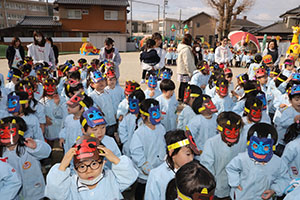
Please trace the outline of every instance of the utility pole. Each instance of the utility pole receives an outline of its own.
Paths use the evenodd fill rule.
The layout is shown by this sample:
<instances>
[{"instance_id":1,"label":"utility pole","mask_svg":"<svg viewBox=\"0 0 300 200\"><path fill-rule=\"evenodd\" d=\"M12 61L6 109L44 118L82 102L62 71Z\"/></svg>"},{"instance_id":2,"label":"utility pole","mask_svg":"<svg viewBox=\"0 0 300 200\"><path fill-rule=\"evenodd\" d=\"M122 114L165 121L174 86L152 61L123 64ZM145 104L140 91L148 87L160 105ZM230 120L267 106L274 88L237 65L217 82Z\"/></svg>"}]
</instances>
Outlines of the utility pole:
<instances>
[{"instance_id":1,"label":"utility pole","mask_svg":"<svg viewBox=\"0 0 300 200\"><path fill-rule=\"evenodd\" d=\"M166 11L166 7L168 3L168 0L164 0L163 7L163 29L162 34L164 37L165 33L165 25L166 25L165 21L166 21L165 17Z\"/></svg>"},{"instance_id":2,"label":"utility pole","mask_svg":"<svg viewBox=\"0 0 300 200\"><path fill-rule=\"evenodd\" d=\"M133 2L132 4L133 0L130 0L130 29L129 27L130 35L130 39L132 36L132 18L133 20L132 14L132 10Z\"/></svg>"},{"instance_id":3,"label":"utility pole","mask_svg":"<svg viewBox=\"0 0 300 200\"><path fill-rule=\"evenodd\" d=\"M179 34L181 34L181 29L182 21L181 23L182 10L180 8L179 17Z\"/></svg>"}]
</instances>

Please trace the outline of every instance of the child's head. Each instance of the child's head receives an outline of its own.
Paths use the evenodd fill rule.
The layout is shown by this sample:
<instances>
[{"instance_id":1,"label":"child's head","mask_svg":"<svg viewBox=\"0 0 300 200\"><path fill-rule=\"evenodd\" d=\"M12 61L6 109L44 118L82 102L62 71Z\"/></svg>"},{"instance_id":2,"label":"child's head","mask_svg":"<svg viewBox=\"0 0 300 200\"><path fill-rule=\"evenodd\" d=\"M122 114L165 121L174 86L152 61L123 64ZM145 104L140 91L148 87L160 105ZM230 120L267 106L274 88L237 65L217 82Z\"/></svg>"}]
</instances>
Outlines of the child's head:
<instances>
[{"instance_id":1,"label":"child's head","mask_svg":"<svg viewBox=\"0 0 300 200\"><path fill-rule=\"evenodd\" d=\"M284 62L285 66L285 69L289 71L292 71L294 68L294 61L290 59L286 59Z\"/></svg>"},{"instance_id":2,"label":"child's head","mask_svg":"<svg viewBox=\"0 0 300 200\"><path fill-rule=\"evenodd\" d=\"M202 74L207 75L209 74L209 71L210 69L208 64L207 61L203 60L201 61L200 61L199 65L197 67L198 70L202 72Z\"/></svg>"},{"instance_id":3,"label":"child's head","mask_svg":"<svg viewBox=\"0 0 300 200\"><path fill-rule=\"evenodd\" d=\"M231 83L233 75L232 70L229 68L225 68L224 71L225 79L229 82L227 83Z\"/></svg>"},{"instance_id":4,"label":"child's head","mask_svg":"<svg viewBox=\"0 0 300 200\"><path fill-rule=\"evenodd\" d=\"M273 78L277 76L281 73L281 70L277 67L275 67L271 69L269 73L270 78Z\"/></svg>"},{"instance_id":5,"label":"child's head","mask_svg":"<svg viewBox=\"0 0 300 200\"><path fill-rule=\"evenodd\" d=\"M214 193L216 185L216 183L213 175L202 165L196 160L195 160L186 164L179 169L175 176L177 191L178 199L189 199L196 200L203 199L212 200L214 197Z\"/></svg>"},{"instance_id":6,"label":"child's head","mask_svg":"<svg viewBox=\"0 0 300 200\"><path fill-rule=\"evenodd\" d=\"M262 117L262 108L263 106L262 101L255 97L250 97L249 99L248 97L245 103L244 114L244 116L247 116L247 118L250 122L254 122L256 123L260 121Z\"/></svg>"},{"instance_id":7,"label":"child's head","mask_svg":"<svg viewBox=\"0 0 300 200\"><path fill-rule=\"evenodd\" d=\"M66 77L68 73L68 72L70 69L68 65L64 64L63 65L59 65L58 68L58 77Z\"/></svg>"},{"instance_id":8,"label":"child's head","mask_svg":"<svg viewBox=\"0 0 300 200\"><path fill-rule=\"evenodd\" d=\"M193 160L194 158L194 154L195 154L199 155L200 153L195 144L191 135L188 135L189 133L182 130L176 129L178 130L168 131L164 137L166 142L167 148L167 157L166 159L169 166L172 170L177 169L178 169L185 164Z\"/></svg>"},{"instance_id":9,"label":"child's head","mask_svg":"<svg viewBox=\"0 0 300 200\"><path fill-rule=\"evenodd\" d=\"M263 64L268 67L271 68L275 67L274 66L273 63L273 59L271 55L269 54L268 54L264 56L262 60L263 60Z\"/></svg>"},{"instance_id":10,"label":"child's head","mask_svg":"<svg viewBox=\"0 0 300 200\"><path fill-rule=\"evenodd\" d=\"M78 138L74 147L77 149L76 154L74 157L73 161L74 163L74 167L79 177L79 181L84 184L88 186L92 186L96 184L102 179L103 175L104 163L105 165L104 157L99 155L100 151L96 148L101 144L97 138L85 135L84 135L79 138Z\"/></svg>"},{"instance_id":11,"label":"child's head","mask_svg":"<svg viewBox=\"0 0 300 200\"><path fill-rule=\"evenodd\" d=\"M171 79L171 78L173 74L173 73L172 69L164 67L161 71L161 78L162 80L167 79Z\"/></svg>"},{"instance_id":12,"label":"child's head","mask_svg":"<svg viewBox=\"0 0 300 200\"><path fill-rule=\"evenodd\" d=\"M238 74L240 75L236 76L238 85L243 86L244 86L244 85L248 80L249 82L249 77L247 73L241 73L243 74Z\"/></svg>"},{"instance_id":13,"label":"child's head","mask_svg":"<svg viewBox=\"0 0 300 200\"><path fill-rule=\"evenodd\" d=\"M162 80L160 84L160 88L162 92L165 96L167 99L171 98L174 93L175 87L175 86L174 82L170 79L165 79L163 80Z\"/></svg>"},{"instance_id":14,"label":"child's head","mask_svg":"<svg viewBox=\"0 0 300 200\"><path fill-rule=\"evenodd\" d=\"M293 86L292 86L289 96L289 100L292 105L292 106L296 111L300 112L300 85L295 85Z\"/></svg>"},{"instance_id":15,"label":"child's head","mask_svg":"<svg viewBox=\"0 0 300 200\"><path fill-rule=\"evenodd\" d=\"M275 146L277 142L278 136L277 132L274 126L271 125L266 123L258 123L254 125L248 130L248 134L247 138L248 142L248 156L258 162L262 162L266 163L266 162L270 161L273 155L273 151L275 151Z\"/></svg>"},{"instance_id":16,"label":"child's head","mask_svg":"<svg viewBox=\"0 0 300 200\"><path fill-rule=\"evenodd\" d=\"M263 91L259 91L256 95L256 99L257 97L262 103L262 110L264 110L264 112L267 108L267 101L265 93Z\"/></svg>"},{"instance_id":17,"label":"child's head","mask_svg":"<svg viewBox=\"0 0 300 200\"><path fill-rule=\"evenodd\" d=\"M211 116L212 114L217 112L217 108L216 107L211 100L210 96L202 94L202 95L196 98L193 103L192 106L193 111L197 114L201 114L205 116Z\"/></svg>"},{"instance_id":18,"label":"child's head","mask_svg":"<svg viewBox=\"0 0 300 200\"><path fill-rule=\"evenodd\" d=\"M195 85L189 85L185 88L184 95L184 103L188 104L191 108L193 103L196 98L202 95L202 91L201 88Z\"/></svg>"},{"instance_id":19,"label":"child's head","mask_svg":"<svg viewBox=\"0 0 300 200\"><path fill-rule=\"evenodd\" d=\"M156 125L160 123L161 121L161 117L159 103L157 100L150 98L142 101L140 107L140 113L143 120L145 124L149 124Z\"/></svg>"},{"instance_id":20,"label":"child's head","mask_svg":"<svg viewBox=\"0 0 300 200\"><path fill-rule=\"evenodd\" d=\"M221 135L222 136L222 140L229 146L231 146L239 142L240 132L243 126L243 122L241 116L231 111L228 112L223 112L219 114L217 118L217 122L218 126L217 129Z\"/></svg>"},{"instance_id":21,"label":"child's head","mask_svg":"<svg viewBox=\"0 0 300 200\"><path fill-rule=\"evenodd\" d=\"M10 69L7 76L7 80L10 81L14 82L14 83L21 79L22 79L23 74L22 73L19 69L13 68L11 69Z\"/></svg>"},{"instance_id":22,"label":"child's head","mask_svg":"<svg viewBox=\"0 0 300 200\"><path fill-rule=\"evenodd\" d=\"M94 69L98 69L100 65L100 60L98 59L93 59L90 64L91 64L91 65Z\"/></svg>"},{"instance_id":23,"label":"child's head","mask_svg":"<svg viewBox=\"0 0 300 200\"><path fill-rule=\"evenodd\" d=\"M107 73L106 71L107 85L111 88L115 88L117 81L116 75L113 69L108 69Z\"/></svg>"},{"instance_id":24,"label":"child's head","mask_svg":"<svg viewBox=\"0 0 300 200\"><path fill-rule=\"evenodd\" d=\"M224 78L222 78L218 80L216 84L216 93L222 98L226 97L228 94L228 81Z\"/></svg>"},{"instance_id":25,"label":"child's head","mask_svg":"<svg viewBox=\"0 0 300 200\"><path fill-rule=\"evenodd\" d=\"M245 95L244 94L243 99L246 98L248 98L250 96L255 96L258 92L259 91L261 90L259 82L255 80L251 80L247 81L244 85L244 89Z\"/></svg>"},{"instance_id":26,"label":"child's head","mask_svg":"<svg viewBox=\"0 0 300 200\"><path fill-rule=\"evenodd\" d=\"M25 92L24 92L15 91L8 94L7 101L8 109L7 107L8 112L15 116L19 116L20 114L24 114L25 116L30 114L35 113L35 111L31 109L31 108L29 104L28 94Z\"/></svg>"},{"instance_id":27,"label":"child's head","mask_svg":"<svg viewBox=\"0 0 300 200\"><path fill-rule=\"evenodd\" d=\"M135 90L137 91L133 91L129 96L128 100L129 108L129 112L132 114L138 114L140 109L140 103L145 99L145 95L143 91L141 90Z\"/></svg>"},{"instance_id":28,"label":"child's head","mask_svg":"<svg viewBox=\"0 0 300 200\"><path fill-rule=\"evenodd\" d=\"M75 71L71 71L73 72L68 73L68 77L67 75L68 79L72 79L77 81L80 82L81 80L81 75L79 71L77 70Z\"/></svg>"},{"instance_id":29,"label":"child's head","mask_svg":"<svg viewBox=\"0 0 300 200\"><path fill-rule=\"evenodd\" d=\"M24 78L24 80L29 81L33 87L33 91L36 92L38 88L38 81L36 77L34 76L26 76L28 77Z\"/></svg>"},{"instance_id":30,"label":"child's head","mask_svg":"<svg viewBox=\"0 0 300 200\"><path fill-rule=\"evenodd\" d=\"M283 142L284 140L285 144L287 144L291 141L297 138L300 134L300 121L296 121L298 122L292 124L288 127L284 136Z\"/></svg>"},{"instance_id":31,"label":"child's head","mask_svg":"<svg viewBox=\"0 0 300 200\"><path fill-rule=\"evenodd\" d=\"M265 85L266 84L268 80L268 76L266 70L264 68L260 68L256 70L255 73L256 80L257 80L259 81L261 85Z\"/></svg>"},{"instance_id":32,"label":"child's head","mask_svg":"<svg viewBox=\"0 0 300 200\"><path fill-rule=\"evenodd\" d=\"M124 92L127 99L128 97L132 92L136 90L140 90L140 85L136 82L133 80L132 81L128 80L125 82L125 88Z\"/></svg>"},{"instance_id":33,"label":"child's head","mask_svg":"<svg viewBox=\"0 0 300 200\"><path fill-rule=\"evenodd\" d=\"M90 108L93 104L93 99L85 94L84 92L79 91L74 95L67 101L68 109L68 113L71 114L76 115L80 115L84 112L84 108Z\"/></svg>"},{"instance_id":34,"label":"child's head","mask_svg":"<svg viewBox=\"0 0 300 200\"><path fill-rule=\"evenodd\" d=\"M57 93L57 87L56 89L57 84L56 80L52 78L48 78L44 81L43 86L44 90L43 95L46 96L52 96Z\"/></svg>"},{"instance_id":35,"label":"child's head","mask_svg":"<svg viewBox=\"0 0 300 200\"><path fill-rule=\"evenodd\" d=\"M99 92L103 92L107 84L107 82L106 78L100 71L96 70L92 71L91 70L90 75L91 85L95 90Z\"/></svg>"},{"instance_id":36,"label":"child's head","mask_svg":"<svg viewBox=\"0 0 300 200\"><path fill-rule=\"evenodd\" d=\"M256 54L254 58L254 62L258 64L261 63L262 59L262 58L261 54Z\"/></svg>"},{"instance_id":37,"label":"child's head","mask_svg":"<svg viewBox=\"0 0 300 200\"><path fill-rule=\"evenodd\" d=\"M287 77L281 73L274 79L275 85L277 88L278 88L281 83L285 82L288 78L289 77Z\"/></svg>"},{"instance_id":38,"label":"child's head","mask_svg":"<svg viewBox=\"0 0 300 200\"><path fill-rule=\"evenodd\" d=\"M21 70L23 74L23 78L29 76L29 75L32 70L32 65L28 64L23 64L19 69Z\"/></svg>"},{"instance_id":39,"label":"child's head","mask_svg":"<svg viewBox=\"0 0 300 200\"><path fill-rule=\"evenodd\" d=\"M81 58L77 61L80 68L82 68L86 66L88 64L86 59L85 58Z\"/></svg>"},{"instance_id":40,"label":"child's head","mask_svg":"<svg viewBox=\"0 0 300 200\"><path fill-rule=\"evenodd\" d=\"M82 83L79 82L73 79L71 79L67 80L64 84L65 93L67 96L67 97L71 98L75 93L79 91L83 91L84 89Z\"/></svg>"},{"instance_id":41,"label":"child's head","mask_svg":"<svg viewBox=\"0 0 300 200\"><path fill-rule=\"evenodd\" d=\"M146 42L146 45L147 49L154 48L155 44L156 44L155 40L149 38Z\"/></svg>"},{"instance_id":42,"label":"child's head","mask_svg":"<svg viewBox=\"0 0 300 200\"><path fill-rule=\"evenodd\" d=\"M31 99L32 99L34 94L33 93L34 87L29 81L25 80L22 80L18 82L15 86L15 91L26 92L28 94L28 98Z\"/></svg>"},{"instance_id":43,"label":"child's head","mask_svg":"<svg viewBox=\"0 0 300 200\"><path fill-rule=\"evenodd\" d=\"M41 68L37 70L36 71L36 75L39 82L41 83L50 76L49 75L49 74L47 70Z\"/></svg>"},{"instance_id":44,"label":"child's head","mask_svg":"<svg viewBox=\"0 0 300 200\"><path fill-rule=\"evenodd\" d=\"M106 130L106 122L104 118L104 115L98 108L92 107L91 106L88 110L84 111L80 118L80 122L82 126L82 132L86 135L90 135L94 134L94 135L100 142L103 138L105 134Z\"/></svg>"},{"instance_id":45,"label":"child's head","mask_svg":"<svg viewBox=\"0 0 300 200\"><path fill-rule=\"evenodd\" d=\"M158 79L156 72L153 70L151 70L147 72L146 77L145 77L147 81L147 85L149 89L155 89L157 87L157 83Z\"/></svg>"},{"instance_id":46,"label":"child's head","mask_svg":"<svg viewBox=\"0 0 300 200\"><path fill-rule=\"evenodd\" d=\"M215 86L217 82L220 78L224 78L224 73L223 75L222 69L218 68L217 70L216 68L210 77L208 81L209 87L210 89L214 87L212 86Z\"/></svg>"}]
</instances>

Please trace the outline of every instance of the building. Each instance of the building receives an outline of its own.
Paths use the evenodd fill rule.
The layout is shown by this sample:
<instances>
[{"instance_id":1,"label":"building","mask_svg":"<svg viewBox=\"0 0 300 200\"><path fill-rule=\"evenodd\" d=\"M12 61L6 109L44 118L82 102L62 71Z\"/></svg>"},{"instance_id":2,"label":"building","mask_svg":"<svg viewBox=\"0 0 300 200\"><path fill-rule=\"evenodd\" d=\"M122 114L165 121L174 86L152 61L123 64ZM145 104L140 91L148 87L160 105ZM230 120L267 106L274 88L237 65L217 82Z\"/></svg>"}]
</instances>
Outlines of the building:
<instances>
[{"instance_id":1,"label":"building","mask_svg":"<svg viewBox=\"0 0 300 200\"><path fill-rule=\"evenodd\" d=\"M161 19L160 19L158 23L158 20L145 21L146 27L146 33L148 34L152 34L156 32L158 32L161 34L163 34L163 28L165 32L164 35L165 36L169 38L172 36L175 36L180 33L180 24L179 20L171 18L166 18L165 20ZM172 24L173 26L174 24L176 32L175 30L174 34L171 30Z\"/></svg>"},{"instance_id":2,"label":"building","mask_svg":"<svg viewBox=\"0 0 300 200\"><path fill-rule=\"evenodd\" d=\"M248 20L247 21L247 16L245 16L241 19L238 19L235 15L233 19L231 22L231 26L230 31L238 31L251 32L249 31L254 30L260 28L261 26L255 23Z\"/></svg>"},{"instance_id":3,"label":"building","mask_svg":"<svg viewBox=\"0 0 300 200\"><path fill-rule=\"evenodd\" d=\"M132 33L146 33L146 23L143 21L133 20L132 23ZM130 33L130 21L127 21L127 33Z\"/></svg>"},{"instance_id":4,"label":"building","mask_svg":"<svg viewBox=\"0 0 300 200\"><path fill-rule=\"evenodd\" d=\"M183 23L189 27L189 32L193 37L194 38L198 39L203 38L205 42L207 42L211 45L213 45L215 41L216 37L215 38L216 31L216 27L217 19L208 14L204 12L202 12L193 16L192 16L183 22Z\"/></svg>"},{"instance_id":5,"label":"building","mask_svg":"<svg viewBox=\"0 0 300 200\"><path fill-rule=\"evenodd\" d=\"M27 0L29 1L19 0L7 0L3 1L4 0L0 1L0 29L10 27L16 26L17 23L25 17L23 16L45 16L52 15L52 10L53 8L51 3L48 4L44 1L33 1Z\"/></svg>"}]
</instances>

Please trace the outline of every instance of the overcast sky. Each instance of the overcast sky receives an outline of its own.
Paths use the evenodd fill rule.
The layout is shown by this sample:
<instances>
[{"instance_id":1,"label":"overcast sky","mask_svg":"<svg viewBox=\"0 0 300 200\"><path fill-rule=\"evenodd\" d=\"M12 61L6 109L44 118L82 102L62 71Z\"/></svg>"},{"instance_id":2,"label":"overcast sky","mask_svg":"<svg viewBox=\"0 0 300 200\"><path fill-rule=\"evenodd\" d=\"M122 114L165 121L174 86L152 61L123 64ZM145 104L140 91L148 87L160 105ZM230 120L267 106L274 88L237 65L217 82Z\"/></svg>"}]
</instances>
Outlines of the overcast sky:
<instances>
[{"instance_id":1,"label":"overcast sky","mask_svg":"<svg viewBox=\"0 0 300 200\"><path fill-rule=\"evenodd\" d=\"M283 14L288 10L292 9L300 5L300 0L256 0L255 4L249 11L241 13L238 17L242 19L242 16L247 15L249 20L254 22L260 25L267 25L279 20L280 20L279 15ZM205 0L168 0L168 6L166 10L167 14L166 16L172 18L179 18L179 10L182 9L182 19L186 19L198 13L203 11L215 16L217 16L216 12L206 4L205 5ZM157 7L142 4L133 2L133 20L148 20L157 19ZM163 5L163 0L138 0L140 1L149 2L157 4ZM128 19L130 19L130 15L128 15ZM162 7L161 12L162 14Z\"/></svg>"}]
</instances>

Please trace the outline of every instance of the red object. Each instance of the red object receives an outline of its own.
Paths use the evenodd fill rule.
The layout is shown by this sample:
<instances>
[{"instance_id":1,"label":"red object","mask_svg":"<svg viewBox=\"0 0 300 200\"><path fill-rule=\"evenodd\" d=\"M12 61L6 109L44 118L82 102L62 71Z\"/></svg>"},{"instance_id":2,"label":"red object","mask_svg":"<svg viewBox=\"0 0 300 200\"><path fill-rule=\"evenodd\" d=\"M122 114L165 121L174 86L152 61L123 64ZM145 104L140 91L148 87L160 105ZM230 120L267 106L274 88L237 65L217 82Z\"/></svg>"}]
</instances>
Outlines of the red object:
<instances>
[{"instance_id":1,"label":"red object","mask_svg":"<svg viewBox=\"0 0 300 200\"><path fill-rule=\"evenodd\" d=\"M260 46L258 41L256 37L252 34L247 32L239 31L232 31L234 32L230 32L228 36L229 36L230 41L233 47L234 47L240 43L238 42L242 42L243 38L246 38L248 33L249 36L249 42L251 42L255 45L259 52L260 50Z\"/></svg>"}]
</instances>

